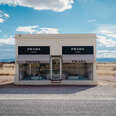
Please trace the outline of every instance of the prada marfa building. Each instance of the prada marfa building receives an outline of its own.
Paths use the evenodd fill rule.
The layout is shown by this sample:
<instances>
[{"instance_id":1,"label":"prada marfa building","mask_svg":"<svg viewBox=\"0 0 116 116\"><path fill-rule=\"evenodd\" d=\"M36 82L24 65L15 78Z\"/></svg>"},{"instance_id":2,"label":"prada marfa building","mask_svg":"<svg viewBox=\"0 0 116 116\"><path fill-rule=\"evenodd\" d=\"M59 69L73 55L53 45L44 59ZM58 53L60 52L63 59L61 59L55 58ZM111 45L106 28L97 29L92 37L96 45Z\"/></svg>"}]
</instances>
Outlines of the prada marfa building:
<instances>
[{"instance_id":1,"label":"prada marfa building","mask_svg":"<svg viewBox=\"0 0 116 116\"><path fill-rule=\"evenodd\" d=\"M16 69L15 84L26 85L56 85L54 84L61 85L95 85L96 83L96 34L18 34L15 36L16 48Z\"/></svg>"}]
</instances>

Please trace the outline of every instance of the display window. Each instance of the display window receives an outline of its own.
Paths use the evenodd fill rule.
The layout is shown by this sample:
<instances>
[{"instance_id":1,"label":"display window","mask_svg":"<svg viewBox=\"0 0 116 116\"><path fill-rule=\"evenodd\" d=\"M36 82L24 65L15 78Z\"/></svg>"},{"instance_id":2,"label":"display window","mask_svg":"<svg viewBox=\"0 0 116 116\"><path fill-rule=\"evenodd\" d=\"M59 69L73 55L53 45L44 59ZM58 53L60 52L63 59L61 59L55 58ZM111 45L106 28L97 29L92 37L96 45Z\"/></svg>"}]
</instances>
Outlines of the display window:
<instances>
[{"instance_id":1,"label":"display window","mask_svg":"<svg viewBox=\"0 0 116 116\"><path fill-rule=\"evenodd\" d=\"M62 66L62 76L63 80L92 80L93 70L93 64L91 63L63 63Z\"/></svg>"},{"instance_id":2,"label":"display window","mask_svg":"<svg viewBox=\"0 0 116 116\"><path fill-rule=\"evenodd\" d=\"M19 64L19 76L20 80L49 80L50 78L50 64L48 63L44 63L35 62L31 63Z\"/></svg>"}]
</instances>

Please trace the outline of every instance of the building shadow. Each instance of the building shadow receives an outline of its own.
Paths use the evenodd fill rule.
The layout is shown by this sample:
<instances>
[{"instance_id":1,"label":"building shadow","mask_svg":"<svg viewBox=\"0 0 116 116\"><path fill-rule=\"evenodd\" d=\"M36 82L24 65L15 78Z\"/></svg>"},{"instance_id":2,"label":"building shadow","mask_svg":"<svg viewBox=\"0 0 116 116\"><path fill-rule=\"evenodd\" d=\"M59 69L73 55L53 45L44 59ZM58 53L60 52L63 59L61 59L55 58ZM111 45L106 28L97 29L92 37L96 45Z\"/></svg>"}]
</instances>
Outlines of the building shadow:
<instances>
[{"instance_id":1,"label":"building shadow","mask_svg":"<svg viewBox=\"0 0 116 116\"><path fill-rule=\"evenodd\" d=\"M77 93L88 90L89 89L96 87L97 86L70 86L72 85L68 86L70 85L64 86L55 86L57 85L49 86L30 86L24 85L26 86L22 85L15 85L12 83L7 83L9 84L0 85L0 94L72 94Z\"/></svg>"}]
</instances>

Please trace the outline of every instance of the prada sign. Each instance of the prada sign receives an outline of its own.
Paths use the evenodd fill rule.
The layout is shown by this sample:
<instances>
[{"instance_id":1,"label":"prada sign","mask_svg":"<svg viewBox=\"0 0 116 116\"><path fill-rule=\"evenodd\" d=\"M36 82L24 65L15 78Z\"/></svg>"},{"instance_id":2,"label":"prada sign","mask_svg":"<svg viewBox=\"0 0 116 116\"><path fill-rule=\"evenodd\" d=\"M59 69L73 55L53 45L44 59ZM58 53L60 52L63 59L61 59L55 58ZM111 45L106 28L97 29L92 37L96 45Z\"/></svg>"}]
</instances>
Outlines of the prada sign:
<instances>
[{"instance_id":1,"label":"prada sign","mask_svg":"<svg viewBox=\"0 0 116 116\"><path fill-rule=\"evenodd\" d=\"M72 55L77 54L93 54L94 53L94 49L93 46L63 46L62 49L62 54L66 54L64 55L69 54L74 54Z\"/></svg>"},{"instance_id":2,"label":"prada sign","mask_svg":"<svg viewBox=\"0 0 116 116\"><path fill-rule=\"evenodd\" d=\"M36 55L41 54L42 55L46 55L50 54L50 47L48 46L19 46L18 49L18 54L21 55Z\"/></svg>"}]
</instances>

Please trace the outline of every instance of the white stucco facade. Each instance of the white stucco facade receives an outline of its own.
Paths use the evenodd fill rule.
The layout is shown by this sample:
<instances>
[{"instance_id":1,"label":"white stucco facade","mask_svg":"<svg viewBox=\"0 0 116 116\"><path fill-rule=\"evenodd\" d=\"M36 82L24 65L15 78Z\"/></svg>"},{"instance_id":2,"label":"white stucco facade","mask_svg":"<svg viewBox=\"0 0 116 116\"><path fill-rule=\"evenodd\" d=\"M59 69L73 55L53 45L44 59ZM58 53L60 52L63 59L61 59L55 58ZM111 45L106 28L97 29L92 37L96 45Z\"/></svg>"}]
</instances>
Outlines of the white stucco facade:
<instances>
[{"instance_id":1,"label":"white stucco facade","mask_svg":"<svg viewBox=\"0 0 116 116\"><path fill-rule=\"evenodd\" d=\"M15 84L32 85L95 85L96 83L96 38L96 34L18 34L15 36L16 50L16 69ZM28 64L36 62L39 65L37 66L30 65L33 67L40 67L36 73L38 73L34 75L41 75L43 68L41 67L47 63L49 63L49 80L48 78L43 80L37 79L31 80L26 80L20 79L20 77L19 72L23 75L27 75L27 71L29 66L26 65L28 60ZM49 53L44 55L38 51L36 50L43 49L45 48L38 48L43 46L45 47L49 47ZM32 50L32 51L28 53L25 51L26 53L23 54L23 50L22 50L20 55L19 47L24 47L22 46L26 47L24 49L29 50L27 49ZM89 78L84 80L79 80L78 81L77 76L83 76L84 74L87 75L93 75L91 76L86 76ZM70 51L70 53L63 54L63 47L66 47L66 49L73 49L77 51ZM90 55L86 49L87 49L89 50L88 46L89 46L94 49L90 51L94 50L93 51ZM62 74L63 76L63 66L66 70L64 71L65 77L68 75L68 79L63 79ZM88 68L90 64L93 70L89 71L85 69L87 66ZM19 71L19 70L19 66L26 68L25 71ZM53 77L53 64L56 72L57 72L55 76ZM79 68L73 72L73 64L75 68L76 67L81 67L81 69ZM68 65L72 69L68 71L66 68ZM79 73L79 70L85 70L86 71L81 72L81 71ZM59 79L56 75L60 75ZM31 68L31 74L33 69L34 68ZM54 79L52 78L57 78L56 80L52 80ZM70 78L75 78L71 80ZM54 64L53 63L54 61L56 63ZM82 67L86 67L83 69L82 68ZM43 64L43 65L40 63L45 63ZM77 75L76 76L76 77L73 76ZM25 64L24 66L22 65ZM44 69L45 71L45 66Z\"/></svg>"}]
</instances>

